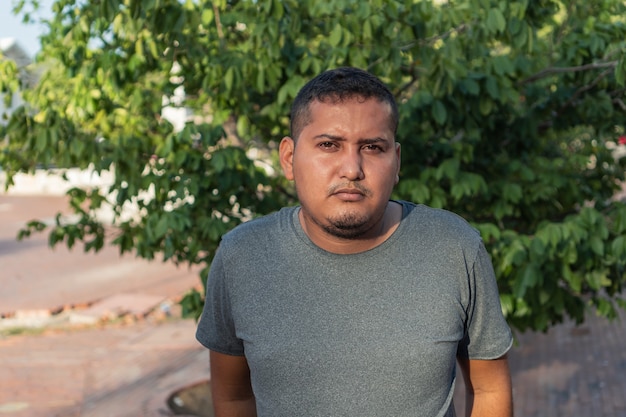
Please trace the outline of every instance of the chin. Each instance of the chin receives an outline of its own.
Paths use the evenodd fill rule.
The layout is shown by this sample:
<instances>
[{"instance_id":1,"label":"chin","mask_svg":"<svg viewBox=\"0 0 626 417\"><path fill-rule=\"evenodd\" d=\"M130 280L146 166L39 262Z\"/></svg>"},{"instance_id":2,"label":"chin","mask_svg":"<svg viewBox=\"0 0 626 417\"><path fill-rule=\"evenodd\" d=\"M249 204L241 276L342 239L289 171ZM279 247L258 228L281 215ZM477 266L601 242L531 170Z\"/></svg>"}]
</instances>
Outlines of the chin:
<instances>
[{"instance_id":1,"label":"chin","mask_svg":"<svg viewBox=\"0 0 626 417\"><path fill-rule=\"evenodd\" d=\"M366 234L369 229L365 229L360 227L348 228L339 228L331 225L323 228L330 235L339 238L345 239L356 240L362 237Z\"/></svg>"},{"instance_id":2,"label":"chin","mask_svg":"<svg viewBox=\"0 0 626 417\"><path fill-rule=\"evenodd\" d=\"M342 215L327 219L327 224L322 226L326 232L333 236L348 239L356 239L361 237L366 234L370 230L372 226L370 217L361 215L354 213L344 213Z\"/></svg>"}]
</instances>

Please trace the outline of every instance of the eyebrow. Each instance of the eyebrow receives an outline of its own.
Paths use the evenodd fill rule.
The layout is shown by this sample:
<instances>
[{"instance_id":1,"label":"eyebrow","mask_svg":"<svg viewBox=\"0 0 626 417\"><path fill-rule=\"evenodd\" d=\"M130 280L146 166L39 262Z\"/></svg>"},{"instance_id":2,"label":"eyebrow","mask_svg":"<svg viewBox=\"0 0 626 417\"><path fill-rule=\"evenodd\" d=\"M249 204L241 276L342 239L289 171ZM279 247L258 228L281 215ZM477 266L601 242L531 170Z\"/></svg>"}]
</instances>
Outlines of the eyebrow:
<instances>
[{"instance_id":1,"label":"eyebrow","mask_svg":"<svg viewBox=\"0 0 626 417\"><path fill-rule=\"evenodd\" d=\"M363 138L358 140L357 143L362 145L373 144L383 143L388 144L390 140L380 137L375 137L371 138ZM315 140L321 140L328 139L338 141L346 141L345 137L328 134L323 133L312 138Z\"/></svg>"}]
</instances>

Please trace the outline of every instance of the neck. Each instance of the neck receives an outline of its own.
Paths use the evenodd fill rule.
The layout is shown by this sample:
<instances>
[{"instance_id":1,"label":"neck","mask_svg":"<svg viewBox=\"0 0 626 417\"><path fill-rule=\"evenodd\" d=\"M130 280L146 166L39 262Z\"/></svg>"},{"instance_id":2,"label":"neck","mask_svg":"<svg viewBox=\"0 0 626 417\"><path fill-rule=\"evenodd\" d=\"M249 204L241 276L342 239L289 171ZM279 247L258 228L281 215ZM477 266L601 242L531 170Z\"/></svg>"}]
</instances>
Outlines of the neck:
<instances>
[{"instance_id":1,"label":"neck","mask_svg":"<svg viewBox=\"0 0 626 417\"><path fill-rule=\"evenodd\" d=\"M398 227L402 216L402 206L395 202L388 202L384 213L380 221L372 228L373 232L361 238L343 238L329 234L318 227L308 227L309 223L300 209L299 216L300 223L304 231L314 244L323 249L329 252L337 254L353 254L363 252L372 249L381 244L389 238Z\"/></svg>"}]
</instances>

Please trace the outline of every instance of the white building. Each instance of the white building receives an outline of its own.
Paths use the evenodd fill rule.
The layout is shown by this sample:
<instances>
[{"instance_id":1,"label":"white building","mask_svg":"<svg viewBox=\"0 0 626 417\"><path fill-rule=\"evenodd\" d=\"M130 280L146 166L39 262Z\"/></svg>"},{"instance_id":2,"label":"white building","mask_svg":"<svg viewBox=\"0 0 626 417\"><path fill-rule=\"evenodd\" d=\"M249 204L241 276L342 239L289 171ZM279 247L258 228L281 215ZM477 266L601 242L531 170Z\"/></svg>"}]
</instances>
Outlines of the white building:
<instances>
[{"instance_id":1,"label":"white building","mask_svg":"<svg viewBox=\"0 0 626 417\"><path fill-rule=\"evenodd\" d=\"M0 38L0 60L11 60L15 62L21 73L22 79L25 83L30 84L35 81L35 78L29 70L28 67L32 62L32 60L28 54L18 43L15 38ZM0 123L5 123L4 118L5 113L9 114L23 103L19 93L13 95L10 106L7 108L4 102L4 94L0 93Z\"/></svg>"}]
</instances>

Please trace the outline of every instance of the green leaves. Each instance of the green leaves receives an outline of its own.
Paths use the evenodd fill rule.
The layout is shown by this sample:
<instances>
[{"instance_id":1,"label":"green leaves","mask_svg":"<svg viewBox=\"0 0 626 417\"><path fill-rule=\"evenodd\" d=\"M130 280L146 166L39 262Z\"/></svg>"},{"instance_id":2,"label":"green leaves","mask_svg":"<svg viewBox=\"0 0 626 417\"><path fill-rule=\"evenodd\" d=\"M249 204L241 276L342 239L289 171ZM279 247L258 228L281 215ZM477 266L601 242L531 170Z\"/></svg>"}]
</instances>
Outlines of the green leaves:
<instances>
[{"instance_id":1,"label":"green leaves","mask_svg":"<svg viewBox=\"0 0 626 417\"><path fill-rule=\"evenodd\" d=\"M616 66L615 71L615 77L617 84L621 86L625 86L626 82L626 53L622 52L621 57Z\"/></svg>"},{"instance_id":2,"label":"green leaves","mask_svg":"<svg viewBox=\"0 0 626 417\"><path fill-rule=\"evenodd\" d=\"M488 12L486 24L488 30L494 33L504 32L506 28L506 21L504 16L502 12L497 8L491 8Z\"/></svg>"},{"instance_id":3,"label":"green leaves","mask_svg":"<svg viewBox=\"0 0 626 417\"><path fill-rule=\"evenodd\" d=\"M334 26L334 27L331 31L328 40L331 46L336 47L340 45L342 39L343 31L342 26L338 24Z\"/></svg>"},{"instance_id":4,"label":"green leaves","mask_svg":"<svg viewBox=\"0 0 626 417\"><path fill-rule=\"evenodd\" d=\"M526 293L529 288L536 287L541 281L542 276L541 276L539 268L534 263L529 263L522 266L514 282L513 291L513 295L518 299L523 299Z\"/></svg>"},{"instance_id":5,"label":"green leaves","mask_svg":"<svg viewBox=\"0 0 626 417\"><path fill-rule=\"evenodd\" d=\"M441 125L445 124L447 117L447 113L445 107L441 101L437 100L436 99L433 103L432 108L432 116L437 124Z\"/></svg>"},{"instance_id":6,"label":"green leaves","mask_svg":"<svg viewBox=\"0 0 626 417\"><path fill-rule=\"evenodd\" d=\"M513 327L543 329L569 316L580 322L589 306L610 317L626 271L626 205L612 198L624 179L625 165L614 157L609 145L624 133L626 6L619 2L577 2L565 8L550 0L536 2L472 0L441 4L437 2L336 0L330 1L221 1L188 0L72 2L57 0L40 58L42 75L37 85L27 86L14 62L0 59L0 88L6 103L19 92L26 102L0 125L0 163L10 185L15 174L44 166L85 169L110 181L94 189L70 192L75 221L62 220L51 228L50 243L83 244L87 250L96 250L104 244L104 229L113 234L111 244L149 259L162 255L170 261L209 265L222 234L242 222L296 201L291 186L280 177L276 156L276 143L289 131L289 105L306 80L328 68L349 64L368 69L386 81L397 96L401 118L397 139L402 145L401 179L393 196L455 211L477 226L491 254L500 285L502 308ZM184 311L194 317L202 303L199 292L185 296ZM42 228L41 222L26 226L23 237Z\"/></svg>"}]
</instances>

